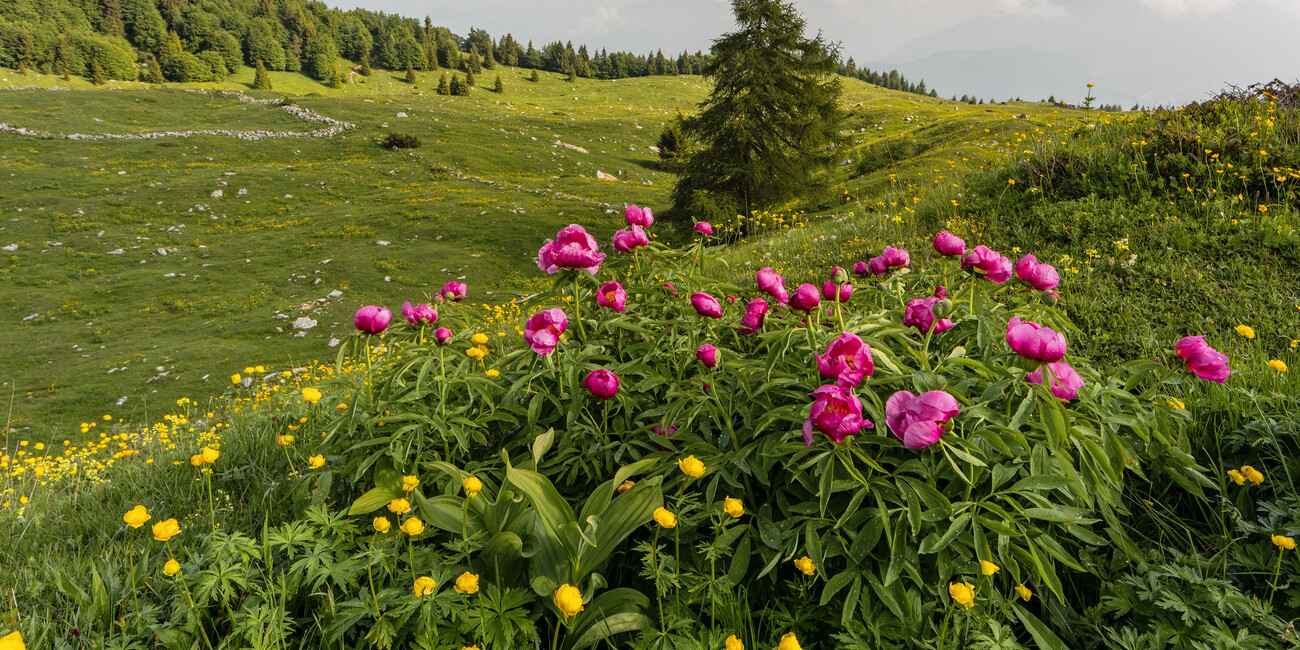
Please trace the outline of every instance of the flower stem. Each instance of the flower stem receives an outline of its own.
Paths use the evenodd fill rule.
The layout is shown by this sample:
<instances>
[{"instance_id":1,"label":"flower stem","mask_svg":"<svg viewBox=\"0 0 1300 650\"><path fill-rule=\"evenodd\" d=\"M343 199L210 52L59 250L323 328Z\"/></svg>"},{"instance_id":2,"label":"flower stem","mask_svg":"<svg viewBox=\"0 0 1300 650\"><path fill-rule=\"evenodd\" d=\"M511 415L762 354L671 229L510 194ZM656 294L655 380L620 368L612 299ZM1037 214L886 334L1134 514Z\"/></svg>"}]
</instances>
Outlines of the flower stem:
<instances>
[{"instance_id":1,"label":"flower stem","mask_svg":"<svg viewBox=\"0 0 1300 650\"><path fill-rule=\"evenodd\" d=\"M580 287L579 282L580 276L578 272L574 272L573 279L574 277L573 298L575 313L575 319L577 320L579 331L584 342L586 341L585 327L582 319L581 312Z\"/></svg>"},{"instance_id":2,"label":"flower stem","mask_svg":"<svg viewBox=\"0 0 1300 650\"><path fill-rule=\"evenodd\" d=\"M372 558L368 556L367 559L367 570L369 586L375 608L376 620L381 616L380 608L373 582L373 578L371 566L372 562ZM374 548L373 541L373 535L368 545L372 555Z\"/></svg>"},{"instance_id":3,"label":"flower stem","mask_svg":"<svg viewBox=\"0 0 1300 650\"><path fill-rule=\"evenodd\" d=\"M1271 604L1277 587L1277 583L1280 573L1280 568L1285 550L1279 547L1278 558L1275 568L1275 572L1271 583L1270 598L1269 596L1268 606L1271 610Z\"/></svg>"}]
</instances>

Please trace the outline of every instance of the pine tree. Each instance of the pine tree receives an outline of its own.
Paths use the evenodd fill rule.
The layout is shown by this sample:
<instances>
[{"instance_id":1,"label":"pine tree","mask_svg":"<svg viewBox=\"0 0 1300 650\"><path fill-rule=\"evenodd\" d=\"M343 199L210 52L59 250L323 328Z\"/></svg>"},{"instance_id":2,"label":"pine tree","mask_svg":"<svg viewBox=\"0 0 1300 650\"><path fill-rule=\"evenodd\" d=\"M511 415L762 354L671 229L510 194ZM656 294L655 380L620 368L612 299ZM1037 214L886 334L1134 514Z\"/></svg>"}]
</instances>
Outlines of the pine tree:
<instances>
[{"instance_id":1,"label":"pine tree","mask_svg":"<svg viewBox=\"0 0 1300 650\"><path fill-rule=\"evenodd\" d=\"M473 71L467 71L465 83L467 87L474 87L476 83Z\"/></svg>"},{"instance_id":2,"label":"pine tree","mask_svg":"<svg viewBox=\"0 0 1300 650\"><path fill-rule=\"evenodd\" d=\"M92 60L90 67L90 79L93 85L102 85L108 81L106 74L98 60Z\"/></svg>"},{"instance_id":3,"label":"pine tree","mask_svg":"<svg viewBox=\"0 0 1300 650\"><path fill-rule=\"evenodd\" d=\"M531 74L528 79L529 81L534 82L539 82L540 80L539 74L537 70L533 69Z\"/></svg>"},{"instance_id":4,"label":"pine tree","mask_svg":"<svg viewBox=\"0 0 1300 650\"><path fill-rule=\"evenodd\" d=\"M495 79L494 88L494 92L500 94L504 94L504 85L500 75L498 73Z\"/></svg>"},{"instance_id":5,"label":"pine tree","mask_svg":"<svg viewBox=\"0 0 1300 650\"><path fill-rule=\"evenodd\" d=\"M449 94L453 96L459 96L464 94L462 87L463 85L458 73L453 72L453 74L450 83Z\"/></svg>"},{"instance_id":6,"label":"pine tree","mask_svg":"<svg viewBox=\"0 0 1300 650\"><path fill-rule=\"evenodd\" d=\"M371 76L373 72L370 61L371 57L371 53L369 49L366 49L361 56L360 69L359 71L362 76Z\"/></svg>"},{"instance_id":7,"label":"pine tree","mask_svg":"<svg viewBox=\"0 0 1300 650\"><path fill-rule=\"evenodd\" d=\"M151 84L163 84L165 80L160 66L155 56L149 53L146 67L144 81Z\"/></svg>"},{"instance_id":8,"label":"pine tree","mask_svg":"<svg viewBox=\"0 0 1300 650\"><path fill-rule=\"evenodd\" d=\"M36 57L35 48L32 36L25 26L20 29L16 55L19 71L25 74L25 71L34 67L36 63Z\"/></svg>"},{"instance_id":9,"label":"pine tree","mask_svg":"<svg viewBox=\"0 0 1300 650\"><path fill-rule=\"evenodd\" d=\"M695 115L684 122L683 135L699 144L686 160L673 193L674 214L682 219L745 215L791 198L814 195L825 186L821 172L830 168L846 138L839 133L844 114L839 102L842 88L836 72L839 51L820 35L809 41L804 35L805 22L789 0L732 0L731 4L739 29L714 41L713 56L702 72L714 87Z\"/></svg>"},{"instance_id":10,"label":"pine tree","mask_svg":"<svg viewBox=\"0 0 1300 650\"><path fill-rule=\"evenodd\" d=\"M262 60L258 59L256 62L255 78L253 86L254 90L272 90L271 80Z\"/></svg>"},{"instance_id":11,"label":"pine tree","mask_svg":"<svg viewBox=\"0 0 1300 650\"><path fill-rule=\"evenodd\" d=\"M405 79L406 83L411 84L416 84L417 78L413 69L409 63L406 69Z\"/></svg>"},{"instance_id":12,"label":"pine tree","mask_svg":"<svg viewBox=\"0 0 1300 650\"><path fill-rule=\"evenodd\" d=\"M566 82L571 83L576 82L576 71L572 65L571 65L566 68Z\"/></svg>"},{"instance_id":13,"label":"pine tree","mask_svg":"<svg viewBox=\"0 0 1300 650\"><path fill-rule=\"evenodd\" d=\"M54 49L53 69L54 73L59 76L65 81L70 81L70 75L68 67L68 62L69 46L67 40L66 35L60 33L59 40Z\"/></svg>"},{"instance_id":14,"label":"pine tree","mask_svg":"<svg viewBox=\"0 0 1300 650\"><path fill-rule=\"evenodd\" d=\"M437 94L442 95L451 95L447 72L443 72L436 90Z\"/></svg>"},{"instance_id":15,"label":"pine tree","mask_svg":"<svg viewBox=\"0 0 1300 650\"><path fill-rule=\"evenodd\" d=\"M344 83L343 77L340 71L335 66L329 74L328 83L329 87L333 89L340 89L343 87Z\"/></svg>"}]
</instances>

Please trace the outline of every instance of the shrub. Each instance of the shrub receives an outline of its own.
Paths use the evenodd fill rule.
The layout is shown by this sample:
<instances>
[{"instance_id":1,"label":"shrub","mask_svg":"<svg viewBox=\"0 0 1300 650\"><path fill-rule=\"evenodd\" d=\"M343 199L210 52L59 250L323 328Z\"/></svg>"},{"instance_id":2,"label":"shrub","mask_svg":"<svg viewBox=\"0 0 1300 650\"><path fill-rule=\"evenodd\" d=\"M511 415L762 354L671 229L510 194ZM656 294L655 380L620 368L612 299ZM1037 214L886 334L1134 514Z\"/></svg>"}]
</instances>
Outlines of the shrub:
<instances>
[{"instance_id":1,"label":"shrub","mask_svg":"<svg viewBox=\"0 0 1300 650\"><path fill-rule=\"evenodd\" d=\"M381 145L386 148L399 149L411 149L418 148L422 145L420 139L415 135L394 131L390 131L381 140Z\"/></svg>"}]
</instances>

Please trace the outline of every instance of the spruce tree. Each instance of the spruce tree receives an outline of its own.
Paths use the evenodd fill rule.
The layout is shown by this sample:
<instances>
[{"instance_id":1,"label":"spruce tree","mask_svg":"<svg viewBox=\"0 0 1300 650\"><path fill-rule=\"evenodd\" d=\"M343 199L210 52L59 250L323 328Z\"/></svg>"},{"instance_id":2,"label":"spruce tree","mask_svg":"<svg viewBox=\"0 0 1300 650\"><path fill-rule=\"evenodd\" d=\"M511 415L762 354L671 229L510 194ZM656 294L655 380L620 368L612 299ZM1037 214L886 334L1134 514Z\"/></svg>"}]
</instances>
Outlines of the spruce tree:
<instances>
[{"instance_id":1,"label":"spruce tree","mask_svg":"<svg viewBox=\"0 0 1300 650\"><path fill-rule=\"evenodd\" d=\"M151 84L163 84L165 81L161 68L156 58L149 53L146 65L146 71L144 77L144 81Z\"/></svg>"},{"instance_id":2,"label":"spruce tree","mask_svg":"<svg viewBox=\"0 0 1300 650\"><path fill-rule=\"evenodd\" d=\"M437 87L436 91L438 95L451 95L447 72L443 72Z\"/></svg>"},{"instance_id":3,"label":"spruce tree","mask_svg":"<svg viewBox=\"0 0 1300 650\"><path fill-rule=\"evenodd\" d=\"M106 74L98 60L92 60L90 67L90 79L93 85L102 85L106 83L108 79Z\"/></svg>"},{"instance_id":4,"label":"spruce tree","mask_svg":"<svg viewBox=\"0 0 1300 650\"><path fill-rule=\"evenodd\" d=\"M411 84L415 84L417 80L415 73L413 69L409 63L406 69L405 79L406 83Z\"/></svg>"},{"instance_id":5,"label":"spruce tree","mask_svg":"<svg viewBox=\"0 0 1300 650\"><path fill-rule=\"evenodd\" d=\"M459 96L463 94L462 85L463 85L458 73L453 72L453 74L450 83L450 95L455 96Z\"/></svg>"},{"instance_id":6,"label":"spruce tree","mask_svg":"<svg viewBox=\"0 0 1300 650\"><path fill-rule=\"evenodd\" d=\"M503 94L505 89L504 90L504 85L500 75L497 73L495 80L494 87L494 91L499 94Z\"/></svg>"},{"instance_id":7,"label":"spruce tree","mask_svg":"<svg viewBox=\"0 0 1300 650\"><path fill-rule=\"evenodd\" d=\"M16 55L19 71L25 74L25 71L34 67L36 63L36 55L33 37L25 26L20 29L17 47Z\"/></svg>"},{"instance_id":8,"label":"spruce tree","mask_svg":"<svg viewBox=\"0 0 1300 650\"><path fill-rule=\"evenodd\" d=\"M540 80L539 74L537 70L533 69L531 74L528 78L529 81L534 82L539 82Z\"/></svg>"},{"instance_id":9,"label":"spruce tree","mask_svg":"<svg viewBox=\"0 0 1300 650\"><path fill-rule=\"evenodd\" d=\"M474 74L472 70L467 71L466 78L465 82L466 86L471 88L475 86L476 82L474 76Z\"/></svg>"},{"instance_id":10,"label":"spruce tree","mask_svg":"<svg viewBox=\"0 0 1300 650\"><path fill-rule=\"evenodd\" d=\"M329 75L328 82L329 87L333 89L341 89L344 84L343 77L340 71L335 67L333 67Z\"/></svg>"},{"instance_id":11,"label":"spruce tree","mask_svg":"<svg viewBox=\"0 0 1300 650\"><path fill-rule=\"evenodd\" d=\"M576 72L575 68L570 64L566 69L566 82L571 83L576 82Z\"/></svg>"},{"instance_id":12,"label":"spruce tree","mask_svg":"<svg viewBox=\"0 0 1300 650\"><path fill-rule=\"evenodd\" d=\"M714 41L711 59L701 72L714 86L696 114L683 123L683 135L698 144L686 159L673 194L675 216L682 219L746 215L796 197L811 197L824 188L824 171L830 169L838 153L834 150L848 141L839 131L845 114L839 103L842 88L836 72L839 51L819 34L810 40L804 36L805 22L789 0L732 0L731 4L739 29Z\"/></svg>"},{"instance_id":13,"label":"spruce tree","mask_svg":"<svg viewBox=\"0 0 1300 650\"><path fill-rule=\"evenodd\" d=\"M360 74L367 77L372 75L373 71L370 61L371 53L369 49L367 49L362 53L360 65Z\"/></svg>"},{"instance_id":14,"label":"spruce tree","mask_svg":"<svg viewBox=\"0 0 1300 650\"><path fill-rule=\"evenodd\" d=\"M272 87L269 75L262 60L258 59L256 63L255 77L253 85L253 89L271 91Z\"/></svg>"},{"instance_id":15,"label":"spruce tree","mask_svg":"<svg viewBox=\"0 0 1300 650\"><path fill-rule=\"evenodd\" d=\"M56 44L54 52L53 69L54 73L59 76L65 81L70 81L70 75L68 65L69 46L67 40L66 35L60 33L58 43Z\"/></svg>"}]
</instances>

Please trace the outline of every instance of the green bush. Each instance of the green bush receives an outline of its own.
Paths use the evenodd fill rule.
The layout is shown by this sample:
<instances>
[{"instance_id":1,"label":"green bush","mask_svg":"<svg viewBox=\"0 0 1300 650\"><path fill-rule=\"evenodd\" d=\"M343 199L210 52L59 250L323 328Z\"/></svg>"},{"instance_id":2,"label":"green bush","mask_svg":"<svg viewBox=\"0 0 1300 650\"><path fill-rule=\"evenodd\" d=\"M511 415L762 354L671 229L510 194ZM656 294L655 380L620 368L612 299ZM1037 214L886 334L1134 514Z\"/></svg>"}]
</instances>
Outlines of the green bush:
<instances>
[{"instance_id":1,"label":"green bush","mask_svg":"<svg viewBox=\"0 0 1300 650\"><path fill-rule=\"evenodd\" d=\"M391 131L383 137L380 142L382 147L396 149L411 149L418 148L422 145L420 139L414 135L395 131Z\"/></svg>"}]
</instances>

